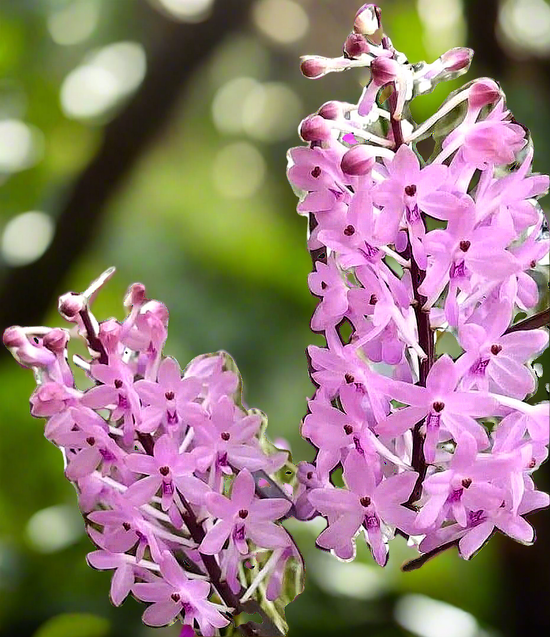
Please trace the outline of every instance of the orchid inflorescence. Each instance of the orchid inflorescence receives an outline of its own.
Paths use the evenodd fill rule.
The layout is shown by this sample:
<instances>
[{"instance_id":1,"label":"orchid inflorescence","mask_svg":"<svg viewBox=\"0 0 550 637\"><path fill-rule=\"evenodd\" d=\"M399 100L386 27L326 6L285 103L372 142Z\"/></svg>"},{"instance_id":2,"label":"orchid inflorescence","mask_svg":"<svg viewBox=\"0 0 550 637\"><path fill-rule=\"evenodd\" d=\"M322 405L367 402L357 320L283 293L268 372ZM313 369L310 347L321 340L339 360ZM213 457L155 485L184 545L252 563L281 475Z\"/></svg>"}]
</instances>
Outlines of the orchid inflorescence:
<instances>
[{"instance_id":1,"label":"orchid inflorescence","mask_svg":"<svg viewBox=\"0 0 550 637\"><path fill-rule=\"evenodd\" d=\"M285 634L284 607L301 589L301 557L287 531L278 523L292 508L292 489L280 477L287 472L288 454L276 449L265 437L266 418L262 412L244 407L241 397L241 379L232 359L224 352L196 357L182 372L175 360L162 354L167 334L168 310L161 302L147 299L143 284L131 285L124 303L130 312L121 323L113 318L98 323L89 309L92 300L114 271L109 269L82 294L65 294L59 301L60 314L75 327L70 331L58 328L7 328L3 341L20 364L34 370L38 386L31 398L31 414L47 419L44 436L63 451L66 477L75 485L88 534L98 548L87 556L90 566L112 571L111 600L118 607L130 592L138 599L150 603L142 618L149 626L163 626L178 618L183 623L182 636L215 635L241 613L261 613L262 624L240 621L239 629L244 635ZM74 340L84 340L89 356L74 355L73 360L87 388L78 389L68 358L68 344Z\"/></svg>"},{"instance_id":2,"label":"orchid inflorescence","mask_svg":"<svg viewBox=\"0 0 550 637\"><path fill-rule=\"evenodd\" d=\"M301 69L312 80L334 71L368 67L371 77L357 105L330 100L300 124L300 135L308 145L289 150L289 179L300 198L297 212L309 218L308 246L315 266L308 280L311 293L320 299L311 321L312 330L325 335L326 347L309 346L311 378L316 386L301 433L317 449L315 462L299 464L300 493L296 513L305 520L321 515L327 522L316 543L344 560L354 557L356 535L363 534L378 564L386 564L389 540L398 532L423 554L404 567L411 569L448 546L458 545L460 555L468 560L496 529L521 542L532 543L535 534L524 514L549 505L549 496L536 490L531 475L548 456L549 405L524 402L536 390L536 378L529 364L547 344L546 311L518 323L518 314L536 311L539 290L531 275L549 249L547 224L536 199L548 190L549 177L531 173L533 146L527 130L512 118L499 85L489 79L475 80L449 96L434 116L418 126L412 119L407 105L417 96L431 91L441 81L456 78L469 69L473 51L453 48L432 64L411 64L383 32L380 8L368 3L359 10L341 58L303 57ZM454 359L442 347L450 339L459 352ZM426 162L417 144L424 149L434 148Z\"/></svg>"}]
</instances>

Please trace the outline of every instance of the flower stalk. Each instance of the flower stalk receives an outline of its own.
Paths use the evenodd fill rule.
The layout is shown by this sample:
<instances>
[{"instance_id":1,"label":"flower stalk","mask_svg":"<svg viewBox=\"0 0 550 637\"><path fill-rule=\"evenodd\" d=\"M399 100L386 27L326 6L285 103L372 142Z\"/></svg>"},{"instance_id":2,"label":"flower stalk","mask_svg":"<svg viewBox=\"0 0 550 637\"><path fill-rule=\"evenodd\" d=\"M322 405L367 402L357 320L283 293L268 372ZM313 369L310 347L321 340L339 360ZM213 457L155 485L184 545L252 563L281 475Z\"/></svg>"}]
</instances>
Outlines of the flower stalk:
<instances>
[{"instance_id":1,"label":"flower stalk","mask_svg":"<svg viewBox=\"0 0 550 637\"><path fill-rule=\"evenodd\" d=\"M317 450L315 462L299 466L300 493L295 508L302 519L324 516L328 524L317 540L318 546L345 560L354 557L356 537L363 535L377 563L386 564L390 539L396 534L406 536L422 555L404 568L410 571L445 549L458 544L460 556L468 560L497 529L523 543L533 542L534 532L523 516L549 504L549 496L536 490L531 476L548 455L548 404L530 407L525 401L536 391L536 378L530 364L548 344L548 310L515 324L516 314L533 310L539 301L536 285L529 273L549 251L548 233L537 199L548 190L549 177L532 174L533 145L527 131L512 118L500 87L491 79L475 80L449 97L437 112L423 124L412 121L408 105L416 97L467 71L473 55L469 49L452 49L433 63L411 64L384 33L379 8L368 3L360 8L340 59L305 57L301 70L315 80L330 72L370 67L370 80L356 105L328 101L299 128L308 146L289 150L289 179L300 199L297 212L309 218L308 247L314 262L308 288L320 300L311 320L312 330L325 335L326 347L309 347L310 374L316 389L302 425L302 434ZM415 144L431 134L436 145L432 157L422 157ZM443 335L455 341L461 353L453 358L441 347ZM336 469L342 469L344 487L334 483Z\"/></svg>"}]
</instances>

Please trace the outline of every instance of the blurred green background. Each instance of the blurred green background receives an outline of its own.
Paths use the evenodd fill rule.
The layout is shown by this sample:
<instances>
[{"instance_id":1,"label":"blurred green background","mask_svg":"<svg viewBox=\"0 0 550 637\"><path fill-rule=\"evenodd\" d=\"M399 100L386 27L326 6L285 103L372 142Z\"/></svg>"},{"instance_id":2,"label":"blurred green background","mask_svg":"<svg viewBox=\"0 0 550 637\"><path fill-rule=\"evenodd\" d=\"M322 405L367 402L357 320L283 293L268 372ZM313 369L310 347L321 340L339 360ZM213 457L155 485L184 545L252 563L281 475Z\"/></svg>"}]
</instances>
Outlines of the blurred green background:
<instances>
[{"instance_id":1,"label":"blurred green background","mask_svg":"<svg viewBox=\"0 0 550 637\"><path fill-rule=\"evenodd\" d=\"M105 268L114 264L119 272L94 305L98 317L122 316L121 298L128 284L139 280L171 309L168 351L183 364L200 353L226 349L234 356L244 378L247 403L268 412L271 437L289 440L295 461L312 458L312 450L299 438L299 424L312 391L303 349L314 340L307 325L315 304L306 291L310 261L305 246L305 221L294 213L296 201L285 179L287 147L298 144L297 122L330 98L357 101L363 77L359 71L310 83L299 74L299 55L309 53L337 56L361 0L0 0L0 329L12 324L61 324L54 311L58 293L82 289ZM342 564L313 547L319 524L300 525L295 533L307 563L307 590L286 610L291 635L320 636L521 637L549 629L550 523L548 511L532 515L540 539L529 549L497 537L470 563L463 562L452 552L435 559L418 572L402 574L399 566L412 555L401 540L394 541L388 568L379 570L363 545L354 564ZM20 370L5 352L0 353L0 637L178 637L176 628L153 631L140 624L141 605L130 599L118 610L108 603L109 574L89 570L83 557L90 549L69 483L63 478L61 455L42 436L42 425L28 414L28 398L34 385L31 373ZM550 4L544 0L381 0L386 31L411 60L433 60L451 46L470 45L477 53L470 76L493 75L503 85L516 118L533 130L537 172L550 172ZM415 118L424 119L456 84L442 87L415 103ZM548 465L538 473L541 486L549 489ZM548 380L548 366L537 397L543 400Z\"/></svg>"}]
</instances>

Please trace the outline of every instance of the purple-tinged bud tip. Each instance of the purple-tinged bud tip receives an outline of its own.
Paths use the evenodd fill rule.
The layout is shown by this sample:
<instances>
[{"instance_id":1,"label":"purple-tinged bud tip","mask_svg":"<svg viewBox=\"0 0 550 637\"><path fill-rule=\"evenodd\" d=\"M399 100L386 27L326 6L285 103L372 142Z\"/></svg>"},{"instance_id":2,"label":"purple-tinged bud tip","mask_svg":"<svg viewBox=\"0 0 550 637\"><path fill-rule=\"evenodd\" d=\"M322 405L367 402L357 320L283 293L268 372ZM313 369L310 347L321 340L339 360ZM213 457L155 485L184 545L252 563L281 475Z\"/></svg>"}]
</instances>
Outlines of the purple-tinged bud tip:
<instances>
[{"instance_id":1,"label":"purple-tinged bud tip","mask_svg":"<svg viewBox=\"0 0 550 637\"><path fill-rule=\"evenodd\" d=\"M87 304L86 299L83 295L70 292L63 295L59 298L58 309L64 319L70 322L74 322L75 318L86 308Z\"/></svg>"},{"instance_id":2,"label":"purple-tinged bud tip","mask_svg":"<svg viewBox=\"0 0 550 637\"><path fill-rule=\"evenodd\" d=\"M465 47L457 47L448 51L441 56L441 61L446 71L459 71L469 67L474 54L473 50Z\"/></svg>"},{"instance_id":3,"label":"purple-tinged bud tip","mask_svg":"<svg viewBox=\"0 0 550 637\"><path fill-rule=\"evenodd\" d=\"M499 86L492 80L486 78L475 81L470 88L468 98L469 105L474 108L481 108L487 105L497 102L501 97L501 92Z\"/></svg>"},{"instance_id":4,"label":"purple-tinged bud tip","mask_svg":"<svg viewBox=\"0 0 550 637\"><path fill-rule=\"evenodd\" d=\"M351 33L347 38L344 44L344 52L346 56L352 59L360 58L363 55L369 53L370 49L368 42L362 34L358 33Z\"/></svg>"},{"instance_id":5,"label":"purple-tinged bud tip","mask_svg":"<svg viewBox=\"0 0 550 637\"><path fill-rule=\"evenodd\" d=\"M368 3L363 5L357 12L354 21L354 31L357 33L369 36L373 35L382 27L381 18L381 10L377 5Z\"/></svg>"},{"instance_id":6,"label":"purple-tinged bud tip","mask_svg":"<svg viewBox=\"0 0 550 637\"><path fill-rule=\"evenodd\" d=\"M43 337L42 341L44 346L51 351L55 353L63 353L69 340L69 335L67 331L63 329L59 328L54 328Z\"/></svg>"},{"instance_id":7,"label":"purple-tinged bud tip","mask_svg":"<svg viewBox=\"0 0 550 637\"><path fill-rule=\"evenodd\" d=\"M20 326L12 326L5 329L3 335L3 341L4 345L8 348L20 347L26 343L27 339L23 330Z\"/></svg>"},{"instance_id":8,"label":"purple-tinged bud tip","mask_svg":"<svg viewBox=\"0 0 550 637\"><path fill-rule=\"evenodd\" d=\"M323 76L327 72L328 66L326 58L319 56L307 56L302 58L302 61L300 66L302 74L307 78L312 79L316 79Z\"/></svg>"},{"instance_id":9,"label":"purple-tinged bud tip","mask_svg":"<svg viewBox=\"0 0 550 637\"><path fill-rule=\"evenodd\" d=\"M145 311L150 313L154 316L166 327L167 327L169 320L169 312L167 307L162 303L158 301L150 300L144 307L142 311Z\"/></svg>"},{"instance_id":10,"label":"purple-tinged bud tip","mask_svg":"<svg viewBox=\"0 0 550 637\"><path fill-rule=\"evenodd\" d=\"M372 168L376 161L365 145L356 145L344 154L341 161L341 168L344 173L351 176L361 176L367 174Z\"/></svg>"},{"instance_id":11,"label":"purple-tinged bud tip","mask_svg":"<svg viewBox=\"0 0 550 637\"><path fill-rule=\"evenodd\" d=\"M381 56L374 59L371 65L372 81L379 86L383 86L395 80L399 72L399 65L396 61L389 58Z\"/></svg>"},{"instance_id":12,"label":"purple-tinged bud tip","mask_svg":"<svg viewBox=\"0 0 550 637\"><path fill-rule=\"evenodd\" d=\"M331 129L326 119L318 115L314 115L303 120L300 126L300 135L303 140L307 142L318 142L327 140L331 138Z\"/></svg>"},{"instance_id":13,"label":"purple-tinged bud tip","mask_svg":"<svg viewBox=\"0 0 550 637\"><path fill-rule=\"evenodd\" d=\"M140 283L133 283L129 288L126 294L124 301L124 306L127 307L136 306L140 306L144 304L147 300L146 293L146 289L144 285Z\"/></svg>"},{"instance_id":14,"label":"purple-tinged bud tip","mask_svg":"<svg viewBox=\"0 0 550 637\"><path fill-rule=\"evenodd\" d=\"M336 101L331 101L326 103L319 109L318 114L322 118L330 120L336 120L340 118L343 114L343 109L341 103Z\"/></svg>"}]
</instances>

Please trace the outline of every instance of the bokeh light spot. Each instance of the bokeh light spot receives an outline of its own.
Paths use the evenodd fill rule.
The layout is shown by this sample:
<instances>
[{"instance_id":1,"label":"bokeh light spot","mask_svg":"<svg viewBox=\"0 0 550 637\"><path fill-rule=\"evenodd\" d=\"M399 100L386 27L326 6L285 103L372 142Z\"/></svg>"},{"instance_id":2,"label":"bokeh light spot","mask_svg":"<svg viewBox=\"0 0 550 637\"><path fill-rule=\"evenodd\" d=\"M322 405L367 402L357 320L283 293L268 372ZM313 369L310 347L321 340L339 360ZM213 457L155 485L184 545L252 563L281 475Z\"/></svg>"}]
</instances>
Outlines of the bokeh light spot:
<instances>
[{"instance_id":1,"label":"bokeh light spot","mask_svg":"<svg viewBox=\"0 0 550 637\"><path fill-rule=\"evenodd\" d=\"M303 107L300 99L294 91L286 84L273 82L258 85L250 92L245 101L243 112L243 123L245 132L250 136L261 141L270 142L281 141L296 133L296 123L301 119Z\"/></svg>"},{"instance_id":2,"label":"bokeh light spot","mask_svg":"<svg viewBox=\"0 0 550 637\"><path fill-rule=\"evenodd\" d=\"M2 234L1 243L2 258L10 266L22 266L33 262L42 256L48 247L53 237L54 231L54 224L52 218L44 212L36 211L30 211L18 215L7 223Z\"/></svg>"},{"instance_id":3,"label":"bokeh light spot","mask_svg":"<svg viewBox=\"0 0 550 637\"><path fill-rule=\"evenodd\" d=\"M522 52L545 56L550 54L550 5L543 0L507 0L502 6L499 16L499 29L506 39L518 53Z\"/></svg>"},{"instance_id":4,"label":"bokeh light spot","mask_svg":"<svg viewBox=\"0 0 550 637\"><path fill-rule=\"evenodd\" d=\"M36 512L28 521L26 532L28 541L35 550L41 553L52 553L57 552L76 542L84 533L84 525L80 515L75 507L66 505L56 505Z\"/></svg>"},{"instance_id":5,"label":"bokeh light spot","mask_svg":"<svg viewBox=\"0 0 550 637\"><path fill-rule=\"evenodd\" d=\"M83 42L90 37L97 27L99 19L99 4L94 0L74 0L73 2L53 12L48 18L47 22L48 30L54 42L60 45L74 45Z\"/></svg>"},{"instance_id":6,"label":"bokeh light spot","mask_svg":"<svg viewBox=\"0 0 550 637\"><path fill-rule=\"evenodd\" d=\"M41 159L43 152L43 138L41 132L37 129L28 125L21 121L16 119L5 119L0 121L0 173L9 173L16 172L30 168L34 165Z\"/></svg>"},{"instance_id":7,"label":"bokeh light spot","mask_svg":"<svg viewBox=\"0 0 550 637\"><path fill-rule=\"evenodd\" d=\"M252 196L260 189L264 181L266 172L266 164L262 155L256 147L246 142L239 142L229 145L220 150L214 161L213 170L214 185L220 194L227 198L244 199Z\"/></svg>"},{"instance_id":8,"label":"bokeh light spot","mask_svg":"<svg viewBox=\"0 0 550 637\"><path fill-rule=\"evenodd\" d=\"M480 633L476 619L470 614L449 604L422 595L410 594L403 597L398 601L395 607L395 617L397 622L406 629L421 637L478 637Z\"/></svg>"},{"instance_id":9,"label":"bokeh light spot","mask_svg":"<svg viewBox=\"0 0 550 637\"><path fill-rule=\"evenodd\" d=\"M205 20L209 16L214 0L155 0L154 3L162 8L172 17L178 20L189 22L197 22Z\"/></svg>"},{"instance_id":10,"label":"bokeh light spot","mask_svg":"<svg viewBox=\"0 0 550 637\"><path fill-rule=\"evenodd\" d=\"M387 581L376 567L364 564L357 561L348 563L338 562L331 556L321 554L312 564L313 577L320 587L330 594L364 600L374 599L385 593L387 588Z\"/></svg>"},{"instance_id":11,"label":"bokeh light spot","mask_svg":"<svg viewBox=\"0 0 550 637\"><path fill-rule=\"evenodd\" d=\"M250 77L238 77L224 84L216 93L212 105L212 115L215 125L220 132L227 134L237 134L243 132L243 110L248 97L258 87L258 82Z\"/></svg>"},{"instance_id":12,"label":"bokeh light spot","mask_svg":"<svg viewBox=\"0 0 550 637\"><path fill-rule=\"evenodd\" d=\"M100 117L109 111L137 88L144 78L146 71L146 56L142 45L132 42L119 42L107 46L91 55L84 65L77 67L66 77L61 89L61 104L66 116L76 119L92 119Z\"/></svg>"},{"instance_id":13,"label":"bokeh light spot","mask_svg":"<svg viewBox=\"0 0 550 637\"><path fill-rule=\"evenodd\" d=\"M292 0L260 0L253 6L253 19L255 24L259 31L275 42L286 45L296 42L307 34L309 27L309 21L308 16L304 9L296 2Z\"/></svg>"},{"instance_id":14,"label":"bokeh light spot","mask_svg":"<svg viewBox=\"0 0 550 637\"><path fill-rule=\"evenodd\" d=\"M462 0L418 0L417 4L419 16L424 28L424 44L428 52L437 57L450 48L464 44L466 33L466 26L463 14L463 7Z\"/></svg>"}]
</instances>

